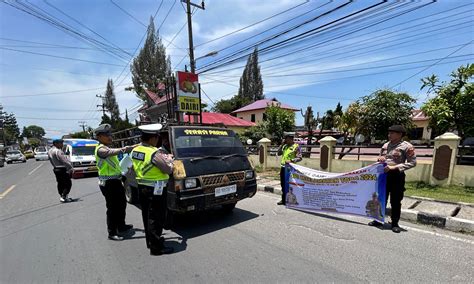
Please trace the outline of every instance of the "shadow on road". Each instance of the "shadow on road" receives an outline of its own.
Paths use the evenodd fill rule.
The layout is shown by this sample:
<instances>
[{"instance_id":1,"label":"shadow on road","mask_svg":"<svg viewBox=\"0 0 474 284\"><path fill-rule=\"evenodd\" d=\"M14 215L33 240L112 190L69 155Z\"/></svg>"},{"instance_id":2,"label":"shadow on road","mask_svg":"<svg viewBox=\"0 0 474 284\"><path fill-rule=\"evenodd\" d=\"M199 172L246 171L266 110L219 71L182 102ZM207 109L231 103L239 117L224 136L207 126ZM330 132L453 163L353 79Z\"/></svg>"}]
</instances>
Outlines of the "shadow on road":
<instances>
[{"instance_id":1,"label":"shadow on road","mask_svg":"<svg viewBox=\"0 0 474 284\"><path fill-rule=\"evenodd\" d=\"M296 210L306 214L308 214L324 218L338 221L361 225L367 226L367 223L360 222L346 219L340 217L329 215L323 213L306 211L302 210L294 209Z\"/></svg>"}]
</instances>

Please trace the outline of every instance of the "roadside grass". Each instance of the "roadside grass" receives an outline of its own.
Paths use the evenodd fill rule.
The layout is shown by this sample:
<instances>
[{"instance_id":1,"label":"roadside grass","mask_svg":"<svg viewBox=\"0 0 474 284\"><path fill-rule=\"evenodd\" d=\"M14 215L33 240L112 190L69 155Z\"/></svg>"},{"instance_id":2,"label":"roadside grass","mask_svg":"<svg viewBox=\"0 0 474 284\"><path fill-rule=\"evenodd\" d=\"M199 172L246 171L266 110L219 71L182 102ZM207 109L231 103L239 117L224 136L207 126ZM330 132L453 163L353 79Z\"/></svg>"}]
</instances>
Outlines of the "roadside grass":
<instances>
[{"instance_id":1,"label":"roadside grass","mask_svg":"<svg viewBox=\"0 0 474 284\"><path fill-rule=\"evenodd\" d=\"M459 202L474 203L474 187L467 187L455 185L447 186L434 186L427 184L423 182L407 182L405 188L406 186L405 196L415 196L431 198L437 200L455 202Z\"/></svg>"}]
</instances>

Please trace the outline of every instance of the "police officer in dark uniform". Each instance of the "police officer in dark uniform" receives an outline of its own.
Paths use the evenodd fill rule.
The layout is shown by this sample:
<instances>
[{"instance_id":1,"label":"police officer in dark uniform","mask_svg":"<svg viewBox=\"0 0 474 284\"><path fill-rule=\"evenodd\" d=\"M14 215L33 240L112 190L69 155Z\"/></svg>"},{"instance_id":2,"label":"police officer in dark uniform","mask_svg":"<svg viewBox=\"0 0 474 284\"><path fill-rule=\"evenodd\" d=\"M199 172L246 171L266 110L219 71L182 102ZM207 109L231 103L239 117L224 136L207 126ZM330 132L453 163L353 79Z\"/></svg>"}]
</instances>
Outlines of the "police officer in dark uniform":
<instances>
[{"instance_id":1,"label":"police officer in dark uniform","mask_svg":"<svg viewBox=\"0 0 474 284\"><path fill-rule=\"evenodd\" d=\"M386 204L390 195L391 211L392 231L396 233L400 233L401 229L398 224L401 213L401 202L404 196L405 186L405 171L416 166L416 155L413 145L405 141L402 141L403 136L406 134L406 130L404 126L400 125L394 125L388 128L388 137L389 141L383 145L381 151L378 161L388 163L384 170L387 174L386 191ZM378 226L381 224L376 221L369 222L369 226Z\"/></svg>"},{"instance_id":2,"label":"police officer in dark uniform","mask_svg":"<svg viewBox=\"0 0 474 284\"><path fill-rule=\"evenodd\" d=\"M150 255L159 255L172 253L175 249L164 246L164 239L162 234L166 216L166 199L167 183L170 175L173 171L173 167L172 160L158 150L157 146L160 140L159 132L162 127L162 124L151 124L138 127L142 132L142 143L138 146L134 148L131 154L136 178L140 193L139 197L141 205L142 215L145 230L147 247L150 249Z\"/></svg>"}]
</instances>

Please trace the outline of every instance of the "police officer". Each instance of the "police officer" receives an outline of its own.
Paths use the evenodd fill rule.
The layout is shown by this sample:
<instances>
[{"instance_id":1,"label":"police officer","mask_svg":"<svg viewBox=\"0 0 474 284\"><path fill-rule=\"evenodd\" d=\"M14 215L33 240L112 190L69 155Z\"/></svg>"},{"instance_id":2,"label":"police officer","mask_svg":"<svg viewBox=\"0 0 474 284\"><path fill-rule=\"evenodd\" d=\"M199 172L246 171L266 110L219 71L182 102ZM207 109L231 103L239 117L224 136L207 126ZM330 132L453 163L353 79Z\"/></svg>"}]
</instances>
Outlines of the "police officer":
<instances>
[{"instance_id":1,"label":"police officer","mask_svg":"<svg viewBox=\"0 0 474 284\"><path fill-rule=\"evenodd\" d=\"M126 210L126 202L125 191L121 179L122 178L120 164L117 156L124 153L128 153L133 150L133 146L121 148L112 148L108 147L112 144L111 126L108 124L103 124L94 130L96 137L100 144L96 146L95 152L95 156L98 169L99 183L100 190L105 198L107 211L106 210L108 233L108 239L116 241L124 240L121 235L133 228L133 226L125 224Z\"/></svg>"},{"instance_id":2,"label":"police officer","mask_svg":"<svg viewBox=\"0 0 474 284\"><path fill-rule=\"evenodd\" d=\"M67 196L70 192L72 186L71 177L73 171L73 167L69 160L65 156L62 149L63 147L63 139L53 139L53 146L48 152L48 157L53 167L53 171L56 177L57 182L57 186L58 192L60 196L60 201L61 203L73 201L73 199Z\"/></svg>"},{"instance_id":3,"label":"police officer","mask_svg":"<svg viewBox=\"0 0 474 284\"><path fill-rule=\"evenodd\" d=\"M139 197L141 205L142 215L145 230L147 247L150 249L150 255L159 255L172 253L174 249L170 247L165 247L162 235L166 214L166 188L169 176L173 171L172 161L158 151L157 145L160 139L159 132L162 127L162 124L151 124L138 127L142 132L142 143L133 149L132 154L133 167L136 174L136 179L140 193Z\"/></svg>"},{"instance_id":4,"label":"police officer","mask_svg":"<svg viewBox=\"0 0 474 284\"><path fill-rule=\"evenodd\" d=\"M282 190L282 200L277 203L279 205L286 205L286 193L284 190L285 166L289 163L295 163L301 161L302 157L300 148L298 144L294 143L295 132L284 132L284 139L282 144L278 150L278 155L281 155L280 182Z\"/></svg>"},{"instance_id":5,"label":"police officer","mask_svg":"<svg viewBox=\"0 0 474 284\"><path fill-rule=\"evenodd\" d=\"M386 204L390 194L392 229L392 231L396 233L400 233L401 229L398 224L401 213L401 202L404 196L405 186L405 171L416 166L416 157L413 145L405 141L402 141L402 137L406 134L406 129L401 125L394 125L388 128L388 137L389 141L383 145L381 151L378 161L388 163L384 170L387 174L386 191ZM369 222L369 226L378 226L381 224L376 221Z\"/></svg>"}]
</instances>

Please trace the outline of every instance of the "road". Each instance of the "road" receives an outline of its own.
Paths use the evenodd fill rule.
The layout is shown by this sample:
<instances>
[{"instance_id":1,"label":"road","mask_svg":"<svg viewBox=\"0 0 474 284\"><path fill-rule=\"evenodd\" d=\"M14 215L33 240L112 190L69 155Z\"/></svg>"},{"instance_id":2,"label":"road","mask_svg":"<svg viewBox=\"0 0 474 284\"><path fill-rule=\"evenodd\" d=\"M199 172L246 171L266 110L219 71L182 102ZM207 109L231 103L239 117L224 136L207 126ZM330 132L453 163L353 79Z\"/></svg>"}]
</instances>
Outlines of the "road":
<instances>
[{"instance_id":1,"label":"road","mask_svg":"<svg viewBox=\"0 0 474 284\"><path fill-rule=\"evenodd\" d=\"M146 249L139 208L127 206L127 222L133 224L137 229L134 235L121 242L107 241L105 222L105 201L98 189L96 177L73 180L72 196L81 198L77 203L59 204L53 173L48 162L29 161L25 164L7 165L0 170L0 283L46 283L79 282L83 283L112 282L242 282L380 282L384 281L397 282L473 282L474 275L474 236L453 233L433 228L407 223L400 224L408 230L397 235L390 231L366 226L367 220L355 217L303 213L275 205L279 197L265 193L258 193L255 197L240 202L232 215L226 216L217 211L180 218L172 231L165 231L166 243L177 250L174 254L163 256L150 256Z\"/></svg>"}]
</instances>

